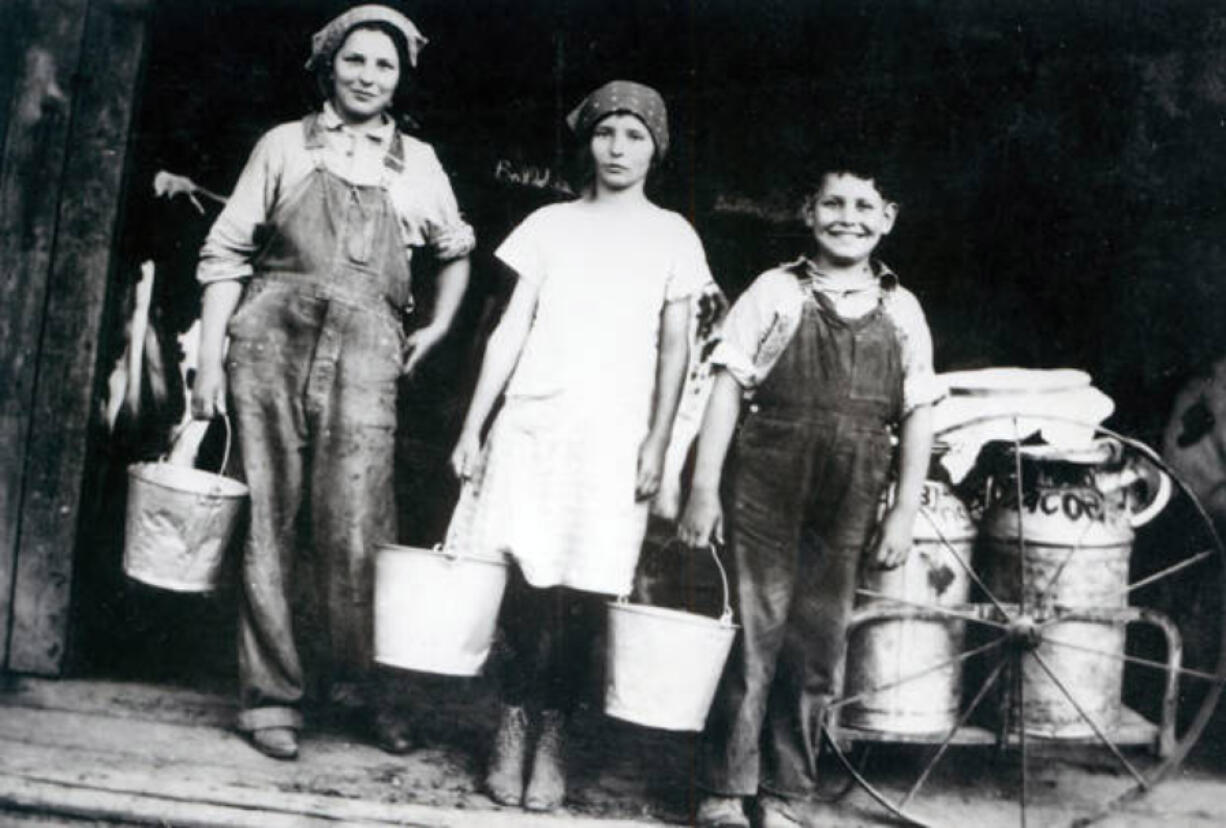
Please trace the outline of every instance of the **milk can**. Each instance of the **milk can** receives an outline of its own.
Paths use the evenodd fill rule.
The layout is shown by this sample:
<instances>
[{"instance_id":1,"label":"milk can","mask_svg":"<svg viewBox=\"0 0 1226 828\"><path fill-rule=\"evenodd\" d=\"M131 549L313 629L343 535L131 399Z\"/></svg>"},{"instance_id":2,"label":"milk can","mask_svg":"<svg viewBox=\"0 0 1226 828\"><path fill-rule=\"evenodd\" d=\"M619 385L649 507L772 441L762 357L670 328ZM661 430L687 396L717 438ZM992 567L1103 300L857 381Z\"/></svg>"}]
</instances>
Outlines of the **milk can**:
<instances>
[{"instance_id":1,"label":"milk can","mask_svg":"<svg viewBox=\"0 0 1226 828\"><path fill-rule=\"evenodd\" d=\"M966 623L952 619L883 619L872 619L856 626L851 633L846 663L844 697L850 698L877 687L886 687L842 708L841 723L845 726L890 733L927 734L950 730L957 721L962 671L960 662L931 669L954 659L962 650ZM863 592L857 609L892 604L882 595L923 606L950 606L967 602L970 584L968 573L977 527L967 507L947 482L937 463L933 462L928 480L924 482L920 511L915 524L913 545L903 566L890 570L877 569L867 562L859 577ZM939 448L934 451L934 461L942 454Z\"/></svg>"},{"instance_id":2,"label":"milk can","mask_svg":"<svg viewBox=\"0 0 1226 828\"><path fill-rule=\"evenodd\" d=\"M1155 495L1144 505L1131 502L1126 486L1140 477L1135 471L1114 467L1121 450L1115 441L1100 440L1085 448L1069 450L1051 446L1025 446L1007 451L1000 473L992 477L982 529L988 587L1000 601L1018 604L1021 613L1042 625L1059 608L1117 608L1127 606L1127 588L1134 531L1162 510L1170 494L1169 479L1162 476ZM1126 626L1119 622L1060 621L1045 625L1035 651L1093 720L1106 730L1116 726L1120 719ZM1092 737L1093 728L1034 658L1022 658L1022 692L1025 702L1019 718L1027 733L1054 738ZM1019 510L1016 468L1020 457L1021 501ZM1016 708L1010 718L1019 721Z\"/></svg>"}]
</instances>

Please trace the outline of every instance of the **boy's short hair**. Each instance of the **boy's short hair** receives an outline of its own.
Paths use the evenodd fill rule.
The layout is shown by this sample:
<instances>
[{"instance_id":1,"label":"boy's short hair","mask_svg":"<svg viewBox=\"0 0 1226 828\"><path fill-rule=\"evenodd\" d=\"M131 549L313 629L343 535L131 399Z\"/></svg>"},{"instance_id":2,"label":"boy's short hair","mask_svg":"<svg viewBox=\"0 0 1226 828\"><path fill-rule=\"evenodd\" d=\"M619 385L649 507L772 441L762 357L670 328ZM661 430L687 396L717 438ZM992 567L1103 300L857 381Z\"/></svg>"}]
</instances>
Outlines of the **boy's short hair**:
<instances>
[{"instance_id":1,"label":"boy's short hair","mask_svg":"<svg viewBox=\"0 0 1226 828\"><path fill-rule=\"evenodd\" d=\"M827 175L850 175L872 183L885 201L897 203L899 191L897 177L891 160L881 155L873 155L862 152L832 151L814 160L809 166L801 182L804 189L803 198L807 209Z\"/></svg>"}]
</instances>

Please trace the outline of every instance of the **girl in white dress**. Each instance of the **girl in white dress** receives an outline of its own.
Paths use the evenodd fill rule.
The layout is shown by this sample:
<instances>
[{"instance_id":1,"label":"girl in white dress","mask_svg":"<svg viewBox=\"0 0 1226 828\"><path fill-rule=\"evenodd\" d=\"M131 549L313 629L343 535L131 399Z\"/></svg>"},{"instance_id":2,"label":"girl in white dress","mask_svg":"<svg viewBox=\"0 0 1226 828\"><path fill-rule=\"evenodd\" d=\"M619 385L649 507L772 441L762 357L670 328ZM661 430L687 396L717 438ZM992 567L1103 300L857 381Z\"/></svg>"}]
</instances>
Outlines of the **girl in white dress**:
<instances>
[{"instance_id":1,"label":"girl in white dress","mask_svg":"<svg viewBox=\"0 0 1226 828\"><path fill-rule=\"evenodd\" d=\"M590 94L566 119L584 146L590 174L578 200L544 207L527 217L495 252L519 277L510 302L487 347L478 383L451 463L465 483L448 535L448 545L471 553L508 554L516 565L500 619L512 652L502 683L504 703L485 785L495 801L548 811L560 805L566 792L561 752L564 721L585 682L594 639L607 597L629 593L647 521L649 501L659 488L665 453L687 365L689 299L712 281L700 240L684 217L651 204L643 190L648 174L668 149L665 103L654 89L628 81L613 81ZM490 412L505 390L505 401L482 446L480 437ZM530 769L526 750L529 734L536 736ZM529 728L529 710L538 726Z\"/></svg>"}]
</instances>

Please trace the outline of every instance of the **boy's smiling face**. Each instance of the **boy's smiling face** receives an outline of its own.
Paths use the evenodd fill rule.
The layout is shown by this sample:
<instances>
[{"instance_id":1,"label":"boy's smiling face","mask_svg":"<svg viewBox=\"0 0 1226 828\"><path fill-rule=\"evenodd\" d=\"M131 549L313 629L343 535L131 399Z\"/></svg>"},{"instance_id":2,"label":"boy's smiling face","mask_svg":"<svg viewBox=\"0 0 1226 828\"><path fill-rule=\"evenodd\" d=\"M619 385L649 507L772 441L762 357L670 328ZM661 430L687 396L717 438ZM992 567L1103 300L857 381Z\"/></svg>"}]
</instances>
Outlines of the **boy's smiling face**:
<instances>
[{"instance_id":1,"label":"boy's smiling face","mask_svg":"<svg viewBox=\"0 0 1226 828\"><path fill-rule=\"evenodd\" d=\"M884 199L874 182L848 173L827 173L822 180L822 184L809 203L805 212L805 221L813 230L818 249L818 264L845 267L865 262L882 239L893 227L897 212L897 205Z\"/></svg>"}]
</instances>

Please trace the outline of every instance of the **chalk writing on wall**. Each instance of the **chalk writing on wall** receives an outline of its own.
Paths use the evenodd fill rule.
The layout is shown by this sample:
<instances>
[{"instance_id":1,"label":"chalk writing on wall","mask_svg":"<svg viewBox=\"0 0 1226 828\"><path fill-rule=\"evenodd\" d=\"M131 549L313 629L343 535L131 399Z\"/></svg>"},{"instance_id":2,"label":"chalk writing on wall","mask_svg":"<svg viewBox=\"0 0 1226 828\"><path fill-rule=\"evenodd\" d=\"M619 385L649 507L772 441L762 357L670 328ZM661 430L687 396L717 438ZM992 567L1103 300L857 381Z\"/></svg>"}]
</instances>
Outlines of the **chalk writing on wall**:
<instances>
[{"instance_id":1,"label":"chalk writing on wall","mask_svg":"<svg viewBox=\"0 0 1226 828\"><path fill-rule=\"evenodd\" d=\"M495 180L574 196L574 192L568 183L556 172L550 168L514 162L506 159L499 159L495 165L494 174Z\"/></svg>"},{"instance_id":2,"label":"chalk writing on wall","mask_svg":"<svg viewBox=\"0 0 1226 828\"><path fill-rule=\"evenodd\" d=\"M799 223L800 219L798 206L794 206L757 200L746 196L719 194L716 198L713 206L714 212L728 214L753 217L775 224Z\"/></svg>"}]
</instances>

